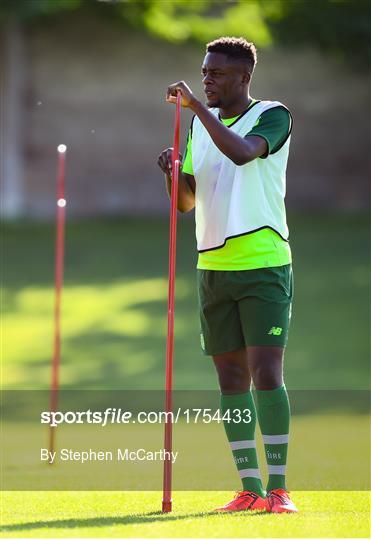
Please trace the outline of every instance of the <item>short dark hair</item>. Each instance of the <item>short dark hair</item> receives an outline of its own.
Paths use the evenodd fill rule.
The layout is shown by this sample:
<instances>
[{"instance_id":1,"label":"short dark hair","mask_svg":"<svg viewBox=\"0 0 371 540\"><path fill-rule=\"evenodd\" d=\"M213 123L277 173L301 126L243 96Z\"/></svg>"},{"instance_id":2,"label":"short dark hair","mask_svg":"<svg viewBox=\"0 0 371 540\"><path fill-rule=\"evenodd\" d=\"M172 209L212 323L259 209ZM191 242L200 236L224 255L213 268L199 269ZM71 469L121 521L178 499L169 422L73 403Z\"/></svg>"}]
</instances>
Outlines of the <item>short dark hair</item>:
<instances>
[{"instance_id":1,"label":"short dark hair","mask_svg":"<svg viewBox=\"0 0 371 540\"><path fill-rule=\"evenodd\" d=\"M225 54L227 56L232 59L246 61L249 68L249 72L252 73L257 61L257 51L255 45L242 37L238 38L225 36L227 37L221 37L208 43L206 46L206 52L212 52Z\"/></svg>"}]
</instances>

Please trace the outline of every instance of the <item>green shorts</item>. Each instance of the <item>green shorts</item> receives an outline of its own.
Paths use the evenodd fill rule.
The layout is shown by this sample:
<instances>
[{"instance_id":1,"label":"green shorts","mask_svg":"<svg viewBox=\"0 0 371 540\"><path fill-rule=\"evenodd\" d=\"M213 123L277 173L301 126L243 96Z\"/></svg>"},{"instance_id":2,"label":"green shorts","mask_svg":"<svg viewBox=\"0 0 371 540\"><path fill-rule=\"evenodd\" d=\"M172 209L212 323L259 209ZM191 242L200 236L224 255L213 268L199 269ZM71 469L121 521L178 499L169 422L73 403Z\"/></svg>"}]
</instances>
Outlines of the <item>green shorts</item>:
<instances>
[{"instance_id":1,"label":"green shorts","mask_svg":"<svg viewBox=\"0 0 371 540\"><path fill-rule=\"evenodd\" d=\"M201 347L206 355L215 355L240 349L249 346L275 346L284 347L287 343L293 293L293 276L291 264L283 266L239 271L228 271L198 270L197 274L201 329Z\"/></svg>"}]
</instances>

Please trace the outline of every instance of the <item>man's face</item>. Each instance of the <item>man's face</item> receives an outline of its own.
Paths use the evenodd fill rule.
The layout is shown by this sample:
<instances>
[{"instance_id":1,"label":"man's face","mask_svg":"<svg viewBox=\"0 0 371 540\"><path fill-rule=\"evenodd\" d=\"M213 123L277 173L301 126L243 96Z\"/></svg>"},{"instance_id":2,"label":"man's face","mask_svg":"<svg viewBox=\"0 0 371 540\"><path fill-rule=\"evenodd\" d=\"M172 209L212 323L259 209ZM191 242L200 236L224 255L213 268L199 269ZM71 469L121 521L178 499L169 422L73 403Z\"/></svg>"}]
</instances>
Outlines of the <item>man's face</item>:
<instances>
[{"instance_id":1,"label":"man's face","mask_svg":"<svg viewBox=\"0 0 371 540\"><path fill-rule=\"evenodd\" d=\"M210 107L227 108L240 99L246 92L246 87L249 80L249 76L242 62L232 60L224 54L211 52L206 54L202 67L202 72L204 89L206 96L206 105Z\"/></svg>"}]
</instances>

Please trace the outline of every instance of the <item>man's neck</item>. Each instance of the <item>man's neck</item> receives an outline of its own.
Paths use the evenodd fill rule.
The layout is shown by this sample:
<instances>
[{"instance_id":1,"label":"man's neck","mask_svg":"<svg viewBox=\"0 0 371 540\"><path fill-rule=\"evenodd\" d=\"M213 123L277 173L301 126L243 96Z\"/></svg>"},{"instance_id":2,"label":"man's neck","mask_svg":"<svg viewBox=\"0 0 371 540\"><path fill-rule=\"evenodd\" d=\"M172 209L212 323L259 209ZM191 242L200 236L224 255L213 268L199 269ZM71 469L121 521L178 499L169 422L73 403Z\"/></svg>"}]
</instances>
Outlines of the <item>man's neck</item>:
<instances>
[{"instance_id":1,"label":"man's neck","mask_svg":"<svg viewBox=\"0 0 371 540\"><path fill-rule=\"evenodd\" d=\"M232 105L226 108L219 108L219 113L221 118L224 119L232 118L237 116L244 112L248 108L252 101L252 99L249 94L240 100Z\"/></svg>"}]
</instances>

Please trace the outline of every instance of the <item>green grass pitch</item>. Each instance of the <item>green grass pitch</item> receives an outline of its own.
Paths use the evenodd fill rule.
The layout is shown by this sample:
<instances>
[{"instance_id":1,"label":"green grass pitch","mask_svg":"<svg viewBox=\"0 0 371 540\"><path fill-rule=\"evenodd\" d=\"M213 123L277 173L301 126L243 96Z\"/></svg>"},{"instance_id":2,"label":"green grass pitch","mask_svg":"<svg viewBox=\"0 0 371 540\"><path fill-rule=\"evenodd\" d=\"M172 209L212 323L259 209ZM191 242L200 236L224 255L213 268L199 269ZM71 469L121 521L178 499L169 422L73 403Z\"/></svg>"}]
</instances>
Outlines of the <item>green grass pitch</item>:
<instances>
[{"instance_id":1,"label":"green grass pitch","mask_svg":"<svg viewBox=\"0 0 371 540\"><path fill-rule=\"evenodd\" d=\"M164 356L166 337L168 246L168 221L156 219L132 219L70 223L67 216L65 273L62 310L62 330L63 334L61 382L64 388L117 388L162 389L164 382ZM368 370L369 262L369 226L367 216L289 216L294 275L294 294L293 315L288 347L285 356L286 384L289 389L367 389ZM2 226L5 258L2 262L2 300L4 352L3 377L6 388L48 388L50 377L50 362L53 325L54 290L54 226L32 223L13 223ZM179 217L175 319L175 387L179 389L214 389L218 386L212 363L200 352L196 280L196 258L193 221Z\"/></svg>"},{"instance_id":2,"label":"green grass pitch","mask_svg":"<svg viewBox=\"0 0 371 540\"><path fill-rule=\"evenodd\" d=\"M293 499L301 512L296 515L243 514L214 515L212 509L230 500L234 492L208 491L175 491L172 514L161 515L161 492L65 491L7 491L2 493L2 537L278 537L368 537L370 532L370 499L367 491L325 491L328 477L334 490L347 474L355 483L348 488L357 490L363 468L359 449L367 453L367 444L364 440L366 417L344 403L339 411L332 412L354 420L329 424L344 444L335 452L325 446L327 429L325 417L315 422L320 446L314 446L311 402L305 415L293 418L294 435L288 473L296 479L304 468L308 481L302 489L317 489L321 491L295 491L295 483L291 482ZM63 388L77 390L84 388L108 389L125 388L146 390L163 388L166 320L168 221L156 219L129 219L72 223L67 216L65 281L62 318L63 335L61 381ZM285 357L288 390L365 390L368 384L369 246L368 216L289 215L294 264L295 294L289 344ZM11 223L3 226L4 250L2 293L3 335L3 387L7 389L45 389L49 386L54 296L54 226L37 223ZM195 267L196 262L193 221L180 217L178 229L175 347L175 388L180 389L217 389L216 376L210 361L201 355L199 344ZM324 474L317 475L321 456ZM306 440L313 451L304 450ZM228 463L232 475L233 462Z\"/></svg>"},{"instance_id":3,"label":"green grass pitch","mask_svg":"<svg viewBox=\"0 0 371 540\"><path fill-rule=\"evenodd\" d=\"M325 537L329 538L344 537L368 537L370 531L369 510L369 495L364 492L295 492L291 495L301 511L295 515L280 515L239 513L218 515L212 512L213 508L224 503L231 498L231 492L175 492L173 498L173 513L167 514L160 513L162 493L157 492L7 492L2 496L6 510L3 515L3 537L107 537L129 538L134 537L156 538L165 537L239 537L243 538L274 537Z\"/></svg>"}]
</instances>

